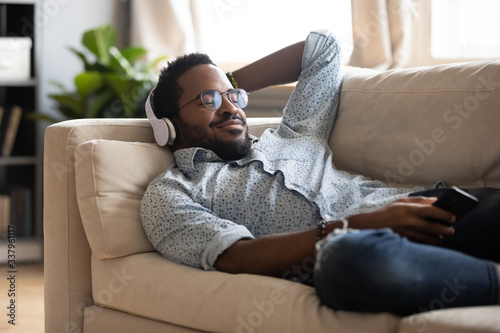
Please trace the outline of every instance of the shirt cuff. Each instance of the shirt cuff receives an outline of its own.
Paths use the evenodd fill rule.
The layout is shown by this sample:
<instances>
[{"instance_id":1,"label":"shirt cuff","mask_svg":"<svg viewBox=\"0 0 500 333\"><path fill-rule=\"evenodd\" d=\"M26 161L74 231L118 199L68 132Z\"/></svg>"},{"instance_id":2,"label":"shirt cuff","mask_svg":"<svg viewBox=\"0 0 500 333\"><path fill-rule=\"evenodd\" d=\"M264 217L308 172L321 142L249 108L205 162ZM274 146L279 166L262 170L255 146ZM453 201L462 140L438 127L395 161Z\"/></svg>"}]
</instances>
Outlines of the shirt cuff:
<instances>
[{"instance_id":1,"label":"shirt cuff","mask_svg":"<svg viewBox=\"0 0 500 333\"><path fill-rule=\"evenodd\" d=\"M246 227L240 225L236 225L224 230L219 231L214 238L210 241L202 255L201 262L202 268L205 270L215 270L214 264L219 255L223 253L227 249L232 246L236 242L244 238L249 238L253 239L255 238Z\"/></svg>"}]
</instances>

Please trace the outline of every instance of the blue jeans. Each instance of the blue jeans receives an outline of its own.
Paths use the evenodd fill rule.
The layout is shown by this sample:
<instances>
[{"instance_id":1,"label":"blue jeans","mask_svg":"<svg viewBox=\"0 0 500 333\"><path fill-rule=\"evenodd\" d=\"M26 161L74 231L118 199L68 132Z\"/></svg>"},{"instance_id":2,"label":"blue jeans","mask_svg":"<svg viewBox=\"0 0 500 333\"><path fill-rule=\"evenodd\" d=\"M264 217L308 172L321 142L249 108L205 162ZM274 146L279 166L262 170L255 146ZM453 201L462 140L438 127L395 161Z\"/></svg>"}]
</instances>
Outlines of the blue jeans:
<instances>
[{"instance_id":1,"label":"blue jeans","mask_svg":"<svg viewBox=\"0 0 500 333\"><path fill-rule=\"evenodd\" d=\"M319 252L314 274L314 285L322 303L334 309L364 312L388 312L403 316L425 311L451 307L499 304L498 278L493 263L454 250L411 242L388 229L362 230L364 231L329 238Z\"/></svg>"},{"instance_id":2,"label":"blue jeans","mask_svg":"<svg viewBox=\"0 0 500 333\"><path fill-rule=\"evenodd\" d=\"M414 243L394 233L389 229L376 229L330 237L323 243L318 255L314 272L314 285L322 303L335 309L363 312L388 312L403 316L430 310L453 307L499 304L499 281L494 264L490 260L498 261L497 249L500 242L496 241L489 251L494 253L494 257L483 259L462 252L474 252L474 249L460 248L460 244L449 243L446 248ZM457 220L456 235L460 229L469 233L468 225L476 225L476 229L482 229L483 236L492 233L478 226L478 221L472 214L459 229ZM500 222L497 215L492 229L497 229ZM475 248L483 248L483 244L475 242ZM500 240L500 234L496 233L494 237Z\"/></svg>"}]
</instances>

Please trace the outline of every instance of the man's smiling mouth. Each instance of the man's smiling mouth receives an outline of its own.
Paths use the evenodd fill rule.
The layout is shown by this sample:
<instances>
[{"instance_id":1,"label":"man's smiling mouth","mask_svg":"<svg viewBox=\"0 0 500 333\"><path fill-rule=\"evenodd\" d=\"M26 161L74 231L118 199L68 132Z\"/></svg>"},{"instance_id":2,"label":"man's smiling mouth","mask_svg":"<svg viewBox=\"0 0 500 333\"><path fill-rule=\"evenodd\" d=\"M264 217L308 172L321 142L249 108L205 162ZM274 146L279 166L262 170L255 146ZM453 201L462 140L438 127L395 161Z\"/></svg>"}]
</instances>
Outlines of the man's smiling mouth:
<instances>
[{"instance_id":1,"label":"man's smiling mouth","mask_svg":"<svg viewBox=\"0 0 500 333\"><path fill-rule=\"evenodd\" d=\"M245 126L245 122L240 116L236 115L235 115L231 117L227 117L217 122L210 123L210 127L221 128L228 126L239 126L243 127Z\"/></svg>"},{"instance_id":2,"label":"man's smiling mouth","mask_svg":"<svg viewBox=\"0 0 500 333\"><path fill-rule=\"evenodd\" d=\"M228 120L215 126L217 128L221 128L229 126L239 126L243 127L243 123L241 120L235 119L230 119L232 120Z\"/></svg>"}]
</instances>

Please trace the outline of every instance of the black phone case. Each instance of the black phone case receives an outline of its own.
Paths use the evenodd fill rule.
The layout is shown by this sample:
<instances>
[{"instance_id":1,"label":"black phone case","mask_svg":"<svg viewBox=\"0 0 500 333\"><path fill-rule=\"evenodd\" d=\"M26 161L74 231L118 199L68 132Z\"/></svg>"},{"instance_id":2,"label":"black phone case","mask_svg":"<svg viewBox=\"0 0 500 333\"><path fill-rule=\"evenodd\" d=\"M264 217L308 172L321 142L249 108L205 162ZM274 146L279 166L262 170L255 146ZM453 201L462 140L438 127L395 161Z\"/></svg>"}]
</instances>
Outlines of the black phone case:
<instances>
[{"instance_id":1,"label":"black phone case","mask_svg":"<svg viewBox=\"0 0 500 333\"><path fill-rule=\"evenodd\" d=\"M457 221L464 216L475 207L479 203L478 199L464 191L454 186L444 193L433 205L443 209L449 211L455 215Z\"/></svg>"}]
</instances>

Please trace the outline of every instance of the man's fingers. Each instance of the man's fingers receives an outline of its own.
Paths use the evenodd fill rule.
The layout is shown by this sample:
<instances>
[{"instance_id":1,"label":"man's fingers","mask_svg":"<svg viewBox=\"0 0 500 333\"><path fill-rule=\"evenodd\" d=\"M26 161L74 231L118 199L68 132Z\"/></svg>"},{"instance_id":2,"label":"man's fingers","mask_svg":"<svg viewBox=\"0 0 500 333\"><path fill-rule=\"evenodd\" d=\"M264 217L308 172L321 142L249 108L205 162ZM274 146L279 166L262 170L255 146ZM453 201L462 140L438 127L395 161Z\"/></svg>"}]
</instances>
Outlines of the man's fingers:
<instances>
[{"instance_id":1,"label":"man's fingers","mask_svg":"<svg viewBox=\"0 0 500 333\"><path fill-rule=\"evenodd\" d=\"M440 245L443 239L441 235L433 235L422 232L416 231L411 231L405 236L412 241L425 244L434 245Z\"/></svg>"},{"instance_id":2,"label":"man's fingers","mask_svg":"<svg viewBox=\"0 0 500 333\"><path fill-rule=\"evenodd\" d=\"M454 223L456 219L454 215L450 212L432 205L437 199L436 197L424 197L421 196L417 197L408 197L397 200L397 202L404 204L410 204L408 208L415 209L414 214L419 217L425 219L430 219L441 220L447 223Z\"/></svg>"},{"instance_id":3,"label":"man's fingers","mask_svg":"<svg viewBox=\"0 0 500 333\"><path fill-rule=\"evenodd\" d=\"M424 206L419 209L418 213L421 218L428 219L438 220L442 221L446 223L453 223L456 221L456 217L450 212L441 208L431 205L426 205L428 206Z\"/></svg>"},{"instance_id":4,"label":"man's fingers","mask_svg":"<svg viewBox=\"0 0 500 333\"><path fill-rule=\"evenodd\" d=\"M429 204L433 204L438 199L435 197L415 196L411 196L413 197L407 197L398 199L397 201L409 203L414 203Z\"/></svg>"},{"instance_id":5,"label":"man's fingers","mask_svg":"<svg viewBox=\"0 0 500 333\"><path fill-rule=\"evenodd\" d=\"M455 230L453 227L442 224L438 222L423 221L422 226L422 230L425 230L425 232L430 234L437 235L446 235L450 236L454 234Z\"/></svg>"}]
</instances>

